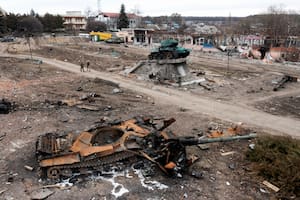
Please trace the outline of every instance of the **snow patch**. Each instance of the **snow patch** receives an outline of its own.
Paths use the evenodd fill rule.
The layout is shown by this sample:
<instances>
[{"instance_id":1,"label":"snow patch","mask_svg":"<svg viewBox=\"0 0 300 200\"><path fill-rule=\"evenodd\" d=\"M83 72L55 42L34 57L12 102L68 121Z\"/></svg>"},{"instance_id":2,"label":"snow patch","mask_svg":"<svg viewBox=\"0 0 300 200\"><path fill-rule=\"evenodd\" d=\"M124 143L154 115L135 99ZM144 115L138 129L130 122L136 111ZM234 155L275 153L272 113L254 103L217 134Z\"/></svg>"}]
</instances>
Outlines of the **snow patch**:
<instances>
[{"instance_id":1,"label":"snow patch","mask_svg":"<svg viewBox=\"0 0 300 200\"><path fill-rule=\"evenodd\" d=\"M137 175L140 180L141 183L143 187L148 188L146 189L151 190L160 189L158 190L168 189L168 186L161 183L157 181L154 181L146 180L144 176L143 175L141 170L133 169L135 174Z\"/></svg>"},{"instance_id":2,"label":"snow patch","mask_svg":"<svg viewBox=\"0 0 300 200\"><path fill-rule=\"evenodd\" d=\"M116 182L115 179L115 178L120 177L124 177L128 176L123 173L125 172L117 172L113 170L113 171L106 173L108 174L112 174L114 175L110 178L105 177L100 175L101 176L95 177L94 177L97 181L97 179L104 180L110 182L113 186L113 188L111 192L112 195L117 198L123 196L124 194L129 192L129 190L125 188L122 184Z\"/></svg>"}]
</instances>

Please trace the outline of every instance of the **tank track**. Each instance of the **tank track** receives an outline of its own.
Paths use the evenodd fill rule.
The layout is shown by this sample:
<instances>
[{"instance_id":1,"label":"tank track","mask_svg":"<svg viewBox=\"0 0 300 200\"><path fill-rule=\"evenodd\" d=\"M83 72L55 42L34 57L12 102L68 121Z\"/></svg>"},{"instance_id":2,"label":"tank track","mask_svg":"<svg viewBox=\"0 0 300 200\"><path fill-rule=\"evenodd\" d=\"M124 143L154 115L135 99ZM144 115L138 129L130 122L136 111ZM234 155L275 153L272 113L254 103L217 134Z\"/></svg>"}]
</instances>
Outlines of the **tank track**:
<instances>
[{"instance_id":1,"label":"tank track","mask_svg":"<svg viewBox=\"0 0 300 200\"><path fill-rule=\"evenodd\" d=\"M40 169L46 172L46 176L51 179L59 179L61 174L60 175L60 171L67 170L71 170L70 173L71 176L73 172L77 170L83 169L87 169L101 167L105 167L117 162L125 160L132 157L136 156L136 154L131 152L125 151L121 151L123 152L118 152L111 155L106 156L102 157L97 157L94 159L86 160L88 161L83 160L82 162L69 165L62 165L44 168ZM54 174L50 172L54 170Z\"/></svg>"}]
</instances>

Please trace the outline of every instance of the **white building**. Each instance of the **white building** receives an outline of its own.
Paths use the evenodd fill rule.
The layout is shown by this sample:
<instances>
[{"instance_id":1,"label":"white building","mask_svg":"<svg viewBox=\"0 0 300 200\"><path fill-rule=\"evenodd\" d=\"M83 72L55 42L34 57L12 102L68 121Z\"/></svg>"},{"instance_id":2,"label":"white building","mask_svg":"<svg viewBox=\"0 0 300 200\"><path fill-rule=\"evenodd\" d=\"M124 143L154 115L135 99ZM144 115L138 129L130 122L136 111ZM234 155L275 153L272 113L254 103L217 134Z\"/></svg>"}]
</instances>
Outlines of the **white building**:
<instances>
[{"instance_id":1,"label":"white building","mask_svg":"<svg viewBox=\"0 0 300 200\"><path fill-rule=\"evenodd\" d=\"M81 14L81 11L68 11L67 10L66 15L63 16L64 22L65 20L64 25L67 30L84 30L86 27L87 21L85 16Z\"/></svg>"},{"instance_id":2,"label":"white building","mask_svg":"<svg viewBox=\"0 0 300 200\"><path fill-rule=\"evenodd\" d=\"M0 16L5 16L7 13L5 10L0 7Z\"/></svg>"}]
</instances>

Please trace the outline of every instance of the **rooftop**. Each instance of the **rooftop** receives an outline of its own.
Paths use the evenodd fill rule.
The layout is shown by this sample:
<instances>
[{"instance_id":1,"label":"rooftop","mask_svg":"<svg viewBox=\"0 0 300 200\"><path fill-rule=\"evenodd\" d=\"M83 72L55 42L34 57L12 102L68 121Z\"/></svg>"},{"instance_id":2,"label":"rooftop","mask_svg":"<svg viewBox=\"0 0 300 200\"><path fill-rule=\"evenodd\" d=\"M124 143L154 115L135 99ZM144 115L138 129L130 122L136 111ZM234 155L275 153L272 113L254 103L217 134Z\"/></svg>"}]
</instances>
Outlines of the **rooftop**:
<instances>
[{"instance_id":1,"label":"rooftop","mask_svg":"<svg viewBox=\"0 0 300 200\"><path fill-rule=\"evenodd\" d=\"M105 12L100 13L105 17L116 18L118 18L119 17L119 13ZM129 19L138 18L139 16L133 13L126 13L126 14Z\"/></svg>"}]
</instances>

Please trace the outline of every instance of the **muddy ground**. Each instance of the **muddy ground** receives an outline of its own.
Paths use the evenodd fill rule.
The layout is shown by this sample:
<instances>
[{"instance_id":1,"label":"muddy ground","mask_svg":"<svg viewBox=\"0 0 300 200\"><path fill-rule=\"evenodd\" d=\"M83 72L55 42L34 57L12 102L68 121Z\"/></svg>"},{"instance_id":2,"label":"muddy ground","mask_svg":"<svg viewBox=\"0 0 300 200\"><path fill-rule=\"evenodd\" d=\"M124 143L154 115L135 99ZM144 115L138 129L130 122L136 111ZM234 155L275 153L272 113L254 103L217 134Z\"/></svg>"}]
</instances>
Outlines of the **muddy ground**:
<instances>
[{"instance_id":1,"label":"muddy ground","mask_svg":"<svg viewBox=\"0 0 300 200\"><path fill-rule=\"evenodd\" d=\"M209 55L206 54L192 53L187 62L191 72L196 79L206 78L205 84L209 89L205 87L197 85L184 86L178 89L217 100L229 103L250 106L254 108L268 107L269 103L278 96L283 97L292 95L296 96L300 95L299 82L290 82L284 85L285 87L276 92L273 89L278 81L286 74L298 77L300 69L294 66L288 66L280 67L277 65L268 65L261 62L250 60L244 60L231 58L229 71L227 71L227 59L212 55L207 59ZM85 63L88 59L91 63L91 68L101 71L108 71L114 73L120 73L125 69L133 66L140 61L146 59L150 49L139 49L136 47L125 47L122 45L110 45L103 43L86 43L72 44L69 43L63 46L51 45L41 47L34 51L35 54L73 63L79 65L81 61ZM142 78L135 74L131 74L128 78L141 80ZM297 108L298 102L289 101L293 106ZM287 108L284 112L289 113L291 109ZM167 85L165 87L173 87Z\"/></svg>"},{"instance_id":2,"label":"muddy ground","mask_svg":"<svg viewBox=\"0 0 300 200\"><path fill-rule=\"evenodd\" d=\"M169 128L179 135L196 135L200 133L206 134L209 128L225 128L231 126L229 122L199 114L191 113L173 106L161 107L155 104L153 99L144 95L120 88L116 84L98 79L88 79L44 64L40 66L28 60L24 60L8 58L0 58L0 87L1 97L13 102L14 110L6 115L0 115L0 149L0 199L30 199L35 191L39 191L43 186L53 184L38 178L36 169L38 165L35 159L35 142L38 135L50 132L68 133L72 132L76 134L88 129L101 120L120 119L126 119L136 116L150 116L160 118L168 118L173 117L178 121ZM276 194L261 184L263 180L253 176L250 165L244 158L244 153L254 141L250 140L217 144L210 144L208 150L202 150L197 146L188 148L189 155L194 155L200 158L181 178L170 178L158 171L154 176L146 179L147 187L141 183L141 179L130 167L127 174L122 173L114 181L123 185L127 192L117 199L274 199ZM195 71L205 71L206 76L211 82L213 90L209 91L197 85L178 89L234 104L249 105L277 115L299 117L296 109L299 104L298 97L300 93L297 89L300 83L287 84L286 88L276 93L272 91L273 86L272 80L282 77L283 71L264 69L255 70L249 67L242 71L240 67L232 68L230 76L225 76L226 70L214 63L215 68L210 67L209 62L199 62L193 56L190 61L191 69ZM80 45L70 44L63 46L53 45L40 47L33 52L36 54L78 64L78 72L80 62L90 61L93 69L118 73L128 66L132 66L141 59L145 59L147 55L147 50L114 45L85 43ZM90 176L79 178L71 188L48 188L52 194L48 199L116 199L112 193L113 187L111 182ZM62 105L60 101L85 99L89 96L96 96L87 100L82 100L84 106L74 106ZM32 166L35 170L31 172L25 169L24 165ZM235 152L227 156L221 156L222 152ZM162 184L154 186L150 181L157 181ZM265 130L260 130L259 134L264 134ZM163 186L160 190L157 186ZM133 79L138 77L129 77ZM148 187L152 186L153 190Z\"/></svg>"},{"instance_id":3,"label":"muddy ground","mask_svg":"<svg viewBox=\"0 0 300 200\"><path fill-rule=\"evenodd\" d=\"M40 181L35 170L31 172L25 169L24 164L37 168L37 164L35 160L35 141L37 136L49 132L70 132L77 133L88 129L100 119L125 119L140 115L159 117L174 117L178 120L171 128L181 135L194 135L206 130L212 123L223 124L224 128L229 124L202 116L190 116L183 111L157 107L150 98L136 94L119 87L120 93L112 93L118 86L114 84L96 79L86 79L43 65L39 68L37 64L33 64L28 60L24 60L1 58L1 92L4 98L8 99L16 105L13 111L7 115L1 115L1 134L7 135L0 141L1 150L1 164L0 170L1 190L7 189L0 197L4 199L30 199L33 191L49 183ZM194 164L189 171L181 178L170 178L159 172L149 179L156 180L169 188L149 190L141 185L140 179L129 170L132 178L118 177L115 181L121 184L130 191L118 199L173 199L178 196L182 198L193 199L201 198L206 199L222 199L224 196L231 199L241 198L246 199L263 199L270 196L259 191L261 185L250 179L247 173L247 163L243 162L243 153L248 147L249 141L242 142L210 145L210 150L204 151L197 147L189 148L190 155L197 155L201 160ZM116 199L111 193L112 185L108 181L88 179L77 183L69 189L50 189L54 194L47 199ZM91 93L98 94L91 103L85 100L84 105L97 107L99 111L94 111L58 104L59 101L67 99L78 99ZM221 156L220 152L226 152L235 150L233 155ZM204 174L197 178L190 176L190 172Z\"/></svg>"}]
</instances>

